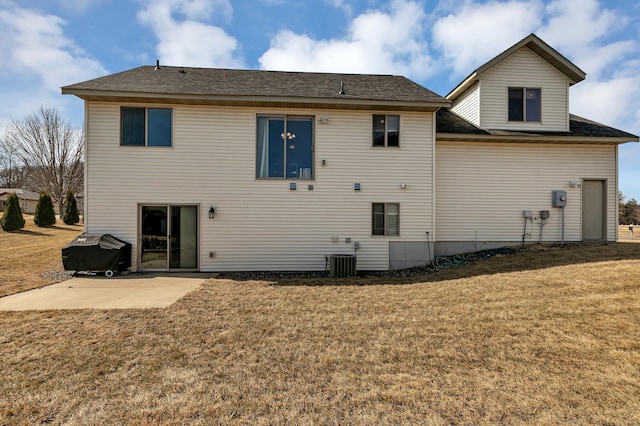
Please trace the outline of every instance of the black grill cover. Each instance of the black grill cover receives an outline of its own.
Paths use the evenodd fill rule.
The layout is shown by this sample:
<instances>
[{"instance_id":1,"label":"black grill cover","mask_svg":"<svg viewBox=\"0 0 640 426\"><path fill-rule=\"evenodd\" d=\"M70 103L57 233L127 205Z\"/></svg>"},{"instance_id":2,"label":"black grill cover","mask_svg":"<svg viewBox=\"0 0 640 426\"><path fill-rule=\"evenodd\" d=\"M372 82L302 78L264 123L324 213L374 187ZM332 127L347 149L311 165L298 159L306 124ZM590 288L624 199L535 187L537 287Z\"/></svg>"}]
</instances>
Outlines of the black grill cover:
<instances>
[{"instance_id":1,"label":"black grill cover","mask_svg":"<svg viewBox=\"0 0 640 426\"><path fill-rule=\"evenodd\" d=\"M109 234L81 234L66 246L62 248L62 258L64 270L83 271L122 271L131 266L131 244L123 241Z\"/></svg>"}]
</instances>

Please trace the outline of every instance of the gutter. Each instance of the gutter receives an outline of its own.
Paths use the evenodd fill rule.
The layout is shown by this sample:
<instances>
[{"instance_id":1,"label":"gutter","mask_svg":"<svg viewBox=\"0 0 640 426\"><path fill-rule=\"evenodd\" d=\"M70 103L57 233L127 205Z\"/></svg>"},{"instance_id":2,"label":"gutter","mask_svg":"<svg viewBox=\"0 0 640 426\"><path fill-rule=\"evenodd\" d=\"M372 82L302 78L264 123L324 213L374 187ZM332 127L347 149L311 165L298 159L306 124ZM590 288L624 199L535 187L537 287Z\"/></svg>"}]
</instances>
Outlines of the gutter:
<instances>
[{"instance_id":1,"label":"gutter","mask_svg":"<svg viewBox=\"0 0 640 426\"><path fill-rule=\"evenodd\" d=\"M62 87L62 94L72 94L86 101L121 102L138 102L198 104L228 106L279 107L344 109L380 109L410 111L420 111L431 112L443 107L451 107L451 102L445 99L441 101L428 101L414 102L403 100L380 100L349 98L338 99L332 98L284 97L271 97L218 95L180 94L138 92L109 91L86 89L73 89Z\"/></svg>"},{"instance_id":2,"label":"gutter","mask_svg":"<svg viewBox=\"0 0 640 426\"><path fill-rule=\"evenodd\" d=\"M639 138L631 139L628 137L600 137L578 136L556 136L534 135L488 135L484 134L480 135L470 134L444 133L436 133L436 142L456 141L473 142L517 143L541 143L586 144L613 144L617 145L630 142L638 142Z\"/></svg>"}]
</instances>

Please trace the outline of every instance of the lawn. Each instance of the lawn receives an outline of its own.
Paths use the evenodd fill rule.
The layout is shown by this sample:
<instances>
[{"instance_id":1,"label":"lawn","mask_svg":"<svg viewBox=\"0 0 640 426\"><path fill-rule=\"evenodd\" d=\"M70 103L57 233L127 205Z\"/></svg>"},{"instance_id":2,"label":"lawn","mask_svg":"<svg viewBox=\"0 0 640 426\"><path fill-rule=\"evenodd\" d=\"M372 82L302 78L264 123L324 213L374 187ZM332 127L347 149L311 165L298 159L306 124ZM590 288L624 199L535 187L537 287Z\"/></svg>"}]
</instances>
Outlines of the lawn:
<instances>
[{"instance_id":1,"label":"lawn","mask_svg":"<svg viewBox=\"0 0 640 426\"><path fill-rule=\"evenodd\" d=\"M40 228L34 224L32 215L24 215L26 224L24 229L12 232L5 232L0 229L0 297L54 283L55 279L41 275L51 272L62 270L61 248L82 232L82 225L66 225L60 219L53 227Z\"/></svg>"},{"instance_id":2,"label":"lawn","mask_svg":"<svg viewBox=\"0 0 640 426\"><path fill-rule=\"evenodd\" d=\"M397 279L372 278L263 281L213 279L168 309L0 312L0 424L135 424L139 425L200 424L314 424L640 424L640 244L630 242L607 245L537 248L427 275ZM33 234L34 240L50 238Z\"/></svg>"}]
</instances>

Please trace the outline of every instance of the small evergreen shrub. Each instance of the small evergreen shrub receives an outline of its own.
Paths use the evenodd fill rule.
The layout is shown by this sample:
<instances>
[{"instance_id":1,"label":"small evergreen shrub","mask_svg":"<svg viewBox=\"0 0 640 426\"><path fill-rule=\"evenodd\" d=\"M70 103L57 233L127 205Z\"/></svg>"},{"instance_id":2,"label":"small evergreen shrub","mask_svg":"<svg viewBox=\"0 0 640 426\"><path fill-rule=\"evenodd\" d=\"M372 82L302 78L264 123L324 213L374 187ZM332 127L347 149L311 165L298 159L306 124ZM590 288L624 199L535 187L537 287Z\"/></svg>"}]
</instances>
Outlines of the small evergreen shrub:
<instances>
[{"instance_id":1,"label":"small evergreen shrub","mask_svg":"<svg viewBox=\"0 0 640 426\"><path fill-rule=\"evenodd\" d=\"M55 213L52 201L50 196L46 192L41 192L36 208L34 215L34 222L37 226L42 227L47 227L52 225L56 223Z\"/></svg>"},{"instance_id":2,"label":"small evergreen shrub","mask_svg":"<svg viewBox=\"0 0 640 426\"><path fill-rule=\"evenodd\" d=\"M1 219L0 220L0 225L4 231L14 231L25 227L25 223L20 206L20 205L18 196L14 193L9 195L4 205L4 211Z\"/></svg>"},{"instance_id":3,"label":"small evergreen shrub","mask_svg":"<svg viewBox=\"0 0 640 426\"><path fill-rule=\"evenodd\" d=\"M63 218L63 222L68 225L78 224L79 220L79 214L77 206L77 202L71 190L68 190L66 194L65 201L64 213Z\"/></svg>"}]
</instances>

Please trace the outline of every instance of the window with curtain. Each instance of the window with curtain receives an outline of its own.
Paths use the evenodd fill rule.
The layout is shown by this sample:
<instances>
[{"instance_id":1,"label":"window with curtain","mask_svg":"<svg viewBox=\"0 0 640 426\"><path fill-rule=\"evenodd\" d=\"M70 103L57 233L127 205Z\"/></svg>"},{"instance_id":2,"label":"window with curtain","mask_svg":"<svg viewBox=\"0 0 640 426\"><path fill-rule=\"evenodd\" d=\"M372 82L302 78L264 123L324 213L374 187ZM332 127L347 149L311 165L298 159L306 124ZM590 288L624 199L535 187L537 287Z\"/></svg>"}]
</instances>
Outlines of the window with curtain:
<instances>
[{"instance_id":1,"label":"window with curtain","mask_svg":"<svg viewBox=\"0 0 640 426\"><path fill-rule=\"evenodd\" d=\"M290 179L313 179L313 117L283 116L258 116L257 121L257 133L256 178Z\"/></svg>"},{"instance_id":2,"label":"window with curtain","mask_svg":"<svg viewBox=\"0 0 640 426\"><path fill-rule=\"evenodd\" d=\"M172 109L168 108L121 107L121 145L126 146L141 146L172 147Z\"/></svg>"},{"instance_id":3,"label":"window with curtain","mask_svg":"<svg viewBox=\"0 0 640 426\"><path fill-rule=\"evenodd\" d=\"M399 203L372 203L372 235L376 235L399 236Z\"/></svg>"}]
</instances>

